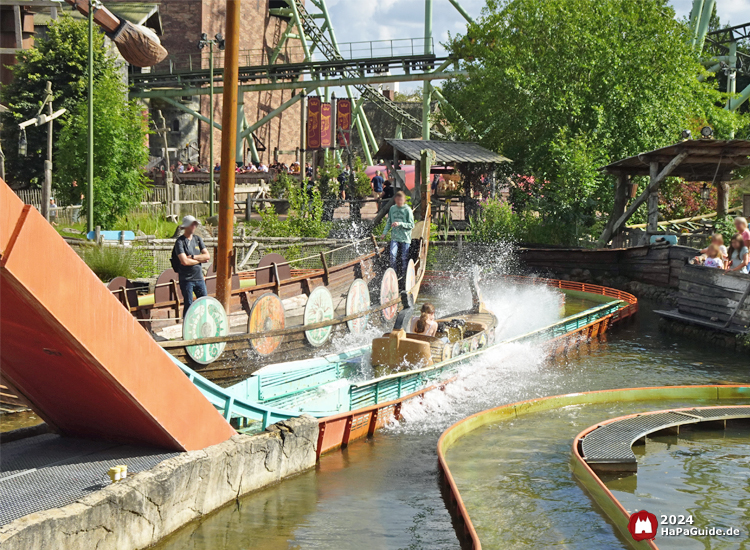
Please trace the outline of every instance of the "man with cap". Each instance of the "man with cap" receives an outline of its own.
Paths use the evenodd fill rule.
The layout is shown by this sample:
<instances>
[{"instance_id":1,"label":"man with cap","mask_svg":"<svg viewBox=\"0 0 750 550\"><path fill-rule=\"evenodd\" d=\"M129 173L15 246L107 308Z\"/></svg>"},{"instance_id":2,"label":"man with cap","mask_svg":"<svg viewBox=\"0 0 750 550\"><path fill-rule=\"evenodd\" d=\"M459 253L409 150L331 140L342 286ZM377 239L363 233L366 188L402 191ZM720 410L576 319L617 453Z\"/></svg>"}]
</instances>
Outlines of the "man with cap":
<instances>
[{"instance_id":1,"label":"man with cap","mask_svg":"<svg viewBox=\"0 0 750 550\"><path fill-rule=\"evenodd\" d=\"M202 238L194 232L199 224L195 217L188 215L183 218L180 228L184 230L183 235L177 238L172 252L171 263L179 277L179 283L184 302L183 319L193 301L193 294L198 298L208 295L200 264L210 261L210 257Z\"/></svg>"}]
</instances>

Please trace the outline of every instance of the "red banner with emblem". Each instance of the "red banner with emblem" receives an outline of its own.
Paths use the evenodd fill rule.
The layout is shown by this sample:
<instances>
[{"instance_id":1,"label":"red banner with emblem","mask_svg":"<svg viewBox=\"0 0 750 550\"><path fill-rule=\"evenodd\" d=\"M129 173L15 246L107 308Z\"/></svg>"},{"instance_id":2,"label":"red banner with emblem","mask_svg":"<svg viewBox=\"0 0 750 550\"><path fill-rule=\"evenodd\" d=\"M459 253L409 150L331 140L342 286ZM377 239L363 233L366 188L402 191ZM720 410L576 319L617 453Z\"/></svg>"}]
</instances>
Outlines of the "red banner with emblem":
<instances>
[{"instance_id":1,"label":"red banner with emblem","mask_svg":"<svg viewBox=\"0 0 750 550\"><path fill-rule=\"evenodd\" d=\"M307 122L306 131L307 139L306 148L309 150L321 149L321 99L318 97L309 97L307 103Z\"/></svg>"},{"instance_id":2,"label":"red banner with emblem","mask_svg":"<svg viewBox=\"0 0 750 550\"><path fill-rule=\"evenodd\" d=\"M346 147L351 144L352 114L352 100L347 98L337 99L337 107L336 126L335 130L336 134L336 141L340 147Z\"/></svg>"},{"instance_id":3,"label":"red banner with emblem","mask_svg":"<svg viewBox=\"0 0 750 550\"><path fill-rule=\"evenodd\" d=\"M321 103L321 110L320 122L321 132L321 148L329 148L333 146L332 126L333 118L332 113L333 109L331 103Z\"/></svg>"}]
</instances>

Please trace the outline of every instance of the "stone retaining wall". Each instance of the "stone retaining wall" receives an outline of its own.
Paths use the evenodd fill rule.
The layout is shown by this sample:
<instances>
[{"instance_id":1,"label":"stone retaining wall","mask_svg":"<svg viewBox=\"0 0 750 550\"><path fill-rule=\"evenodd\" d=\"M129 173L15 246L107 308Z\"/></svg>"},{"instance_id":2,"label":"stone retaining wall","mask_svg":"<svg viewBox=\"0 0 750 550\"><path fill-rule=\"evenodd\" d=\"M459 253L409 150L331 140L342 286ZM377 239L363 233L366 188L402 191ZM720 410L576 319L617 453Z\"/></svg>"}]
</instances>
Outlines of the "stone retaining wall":
<instances>
[{"instance_id":1,"label":"stone retaining wall","mask_svg":"<svg viewBox=\"0 0 750 550\"><path fill-rule=\"evenodd\" d=\"M750 335L735 334L714 330L710 328L680 322L663 318L659 322L659 329L668 334L686 337L695 341L699 341L710 347L721 347L747 354L750 353Z\"/></svg>"},{"instance_id":2,"label":"stone retaining wall","mask_svg":"<svg viewBox=\"0 0 750 550\"><path fill-rule=\"evenodd\" d=\"M274 424L265 433L257 435L236 435L229 440L202 450L187 452L159 464L153 469L133 475L124 481L109 486L65 507L31 514L0 528L0 547L4 550L26 550L46 548L63 548L67 550L134 550L148 547L179 528L215 510L247 493L272 484L284 478L311 468L315 465L318 422L309 415Z\"/></svg>"}]
</instances>

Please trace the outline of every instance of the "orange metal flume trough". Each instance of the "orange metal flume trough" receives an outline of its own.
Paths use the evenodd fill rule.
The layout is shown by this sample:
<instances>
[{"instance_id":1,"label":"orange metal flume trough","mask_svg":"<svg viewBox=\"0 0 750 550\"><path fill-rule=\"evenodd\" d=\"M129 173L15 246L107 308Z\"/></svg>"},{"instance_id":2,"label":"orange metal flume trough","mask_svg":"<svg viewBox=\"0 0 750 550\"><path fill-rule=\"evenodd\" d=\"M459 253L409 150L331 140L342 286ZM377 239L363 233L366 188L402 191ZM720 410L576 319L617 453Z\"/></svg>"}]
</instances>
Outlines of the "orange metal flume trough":
<instances>
[{"instance_id":1,"label":"orange metal flume trough","mask_svg":"<svg viewBox=\"0 0 750 550\"><path fill-rule=\"evenodd\" d=\"M40 416L58 431L69 436L106 439L180 450L196 450L226 440L236 433L233 429L78 256L34 208L24 204L6 184L0 180L0 339L0 366L4 378L28 400Z\"/></svg>"}]
</instances>

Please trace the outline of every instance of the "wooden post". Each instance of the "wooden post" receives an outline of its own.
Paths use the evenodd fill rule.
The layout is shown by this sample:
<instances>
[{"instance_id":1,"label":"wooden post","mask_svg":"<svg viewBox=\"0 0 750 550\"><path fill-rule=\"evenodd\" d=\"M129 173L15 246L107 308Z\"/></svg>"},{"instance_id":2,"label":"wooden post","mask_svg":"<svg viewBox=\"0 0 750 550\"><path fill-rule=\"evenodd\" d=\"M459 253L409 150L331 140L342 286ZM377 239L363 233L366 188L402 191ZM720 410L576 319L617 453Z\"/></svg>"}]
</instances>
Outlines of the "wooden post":
<instances>
[{"instance_id":1,"label":"wooden post","mask_svg":"<svg viewBox=\"0 0 750 550\"><path fill-rule=\"evenodd\" d=\"M607 236L607 239L612 236L612 230L615 223L624 213L627 205L629 190L630 178L628 174L621 171L618 175L615 187L615 191L613 209L602 236ZM601 238L596 246L601 247L606 246L607 242L602 242Z\"/></svg>"},{"instance_id":2,"label":"wooden post","mask_svg":"<svg viewBox=\"0 0 750 550\"><path fill-rule=\"evenodd\" d=\"M729 204L729 192L728 185L725 181L720 181L716 183L717 197L717 217L723 217L728 214Z\"/></svg>"},{"instance_id":3,"label":"wooden post","mask_svg":"<svg viewBox=\"0 0 750 550\"><path fill-rule=\"evenodd\" d=\"M218 211L219 218L218 253L214 260L217 267L217 282L216 297L225 309L229 313L231 294L231 260L233 244L235 174L238 110L238 79L240 18L241 0L226 0L226 47L225 51L221 154L220 200Z\"/></svg>"},{"instance_id":4,"label":"wooden post","mask_svg":"<svg viewBox=\"0 0 750 550\"><path fill-rule=\"evenodd\" d=\"M747 194L743 194L743 216L746 217L750 217L750 194L745 193Z\"/></svg>"},{"instance_id":5,"label":"wooden post","mask_svg":"<svg viewBox=\"0 0 750 550\"><path fill-rule=\"evenodd\" d=\"M429 149L421 150L421 159L419 164L419 168L421 173L421 205L420 212L422 220L426 219L427 209L431 201L431 167L435 159L435 152Z\"/></svg>"},{"instance_id":6,"label":"wooden post","mask_svg":"<svg viewBox=\"0 0 750 550\"><path fill-rule=\"evenodd\" d=\"M652 234L658 232L658 203L660 182L657 180L659 172L659 166L658 162L650 162L650 170L649 193L647 201L648 205L648 215L647 234Z\"/></svg>"}]
</instances>

